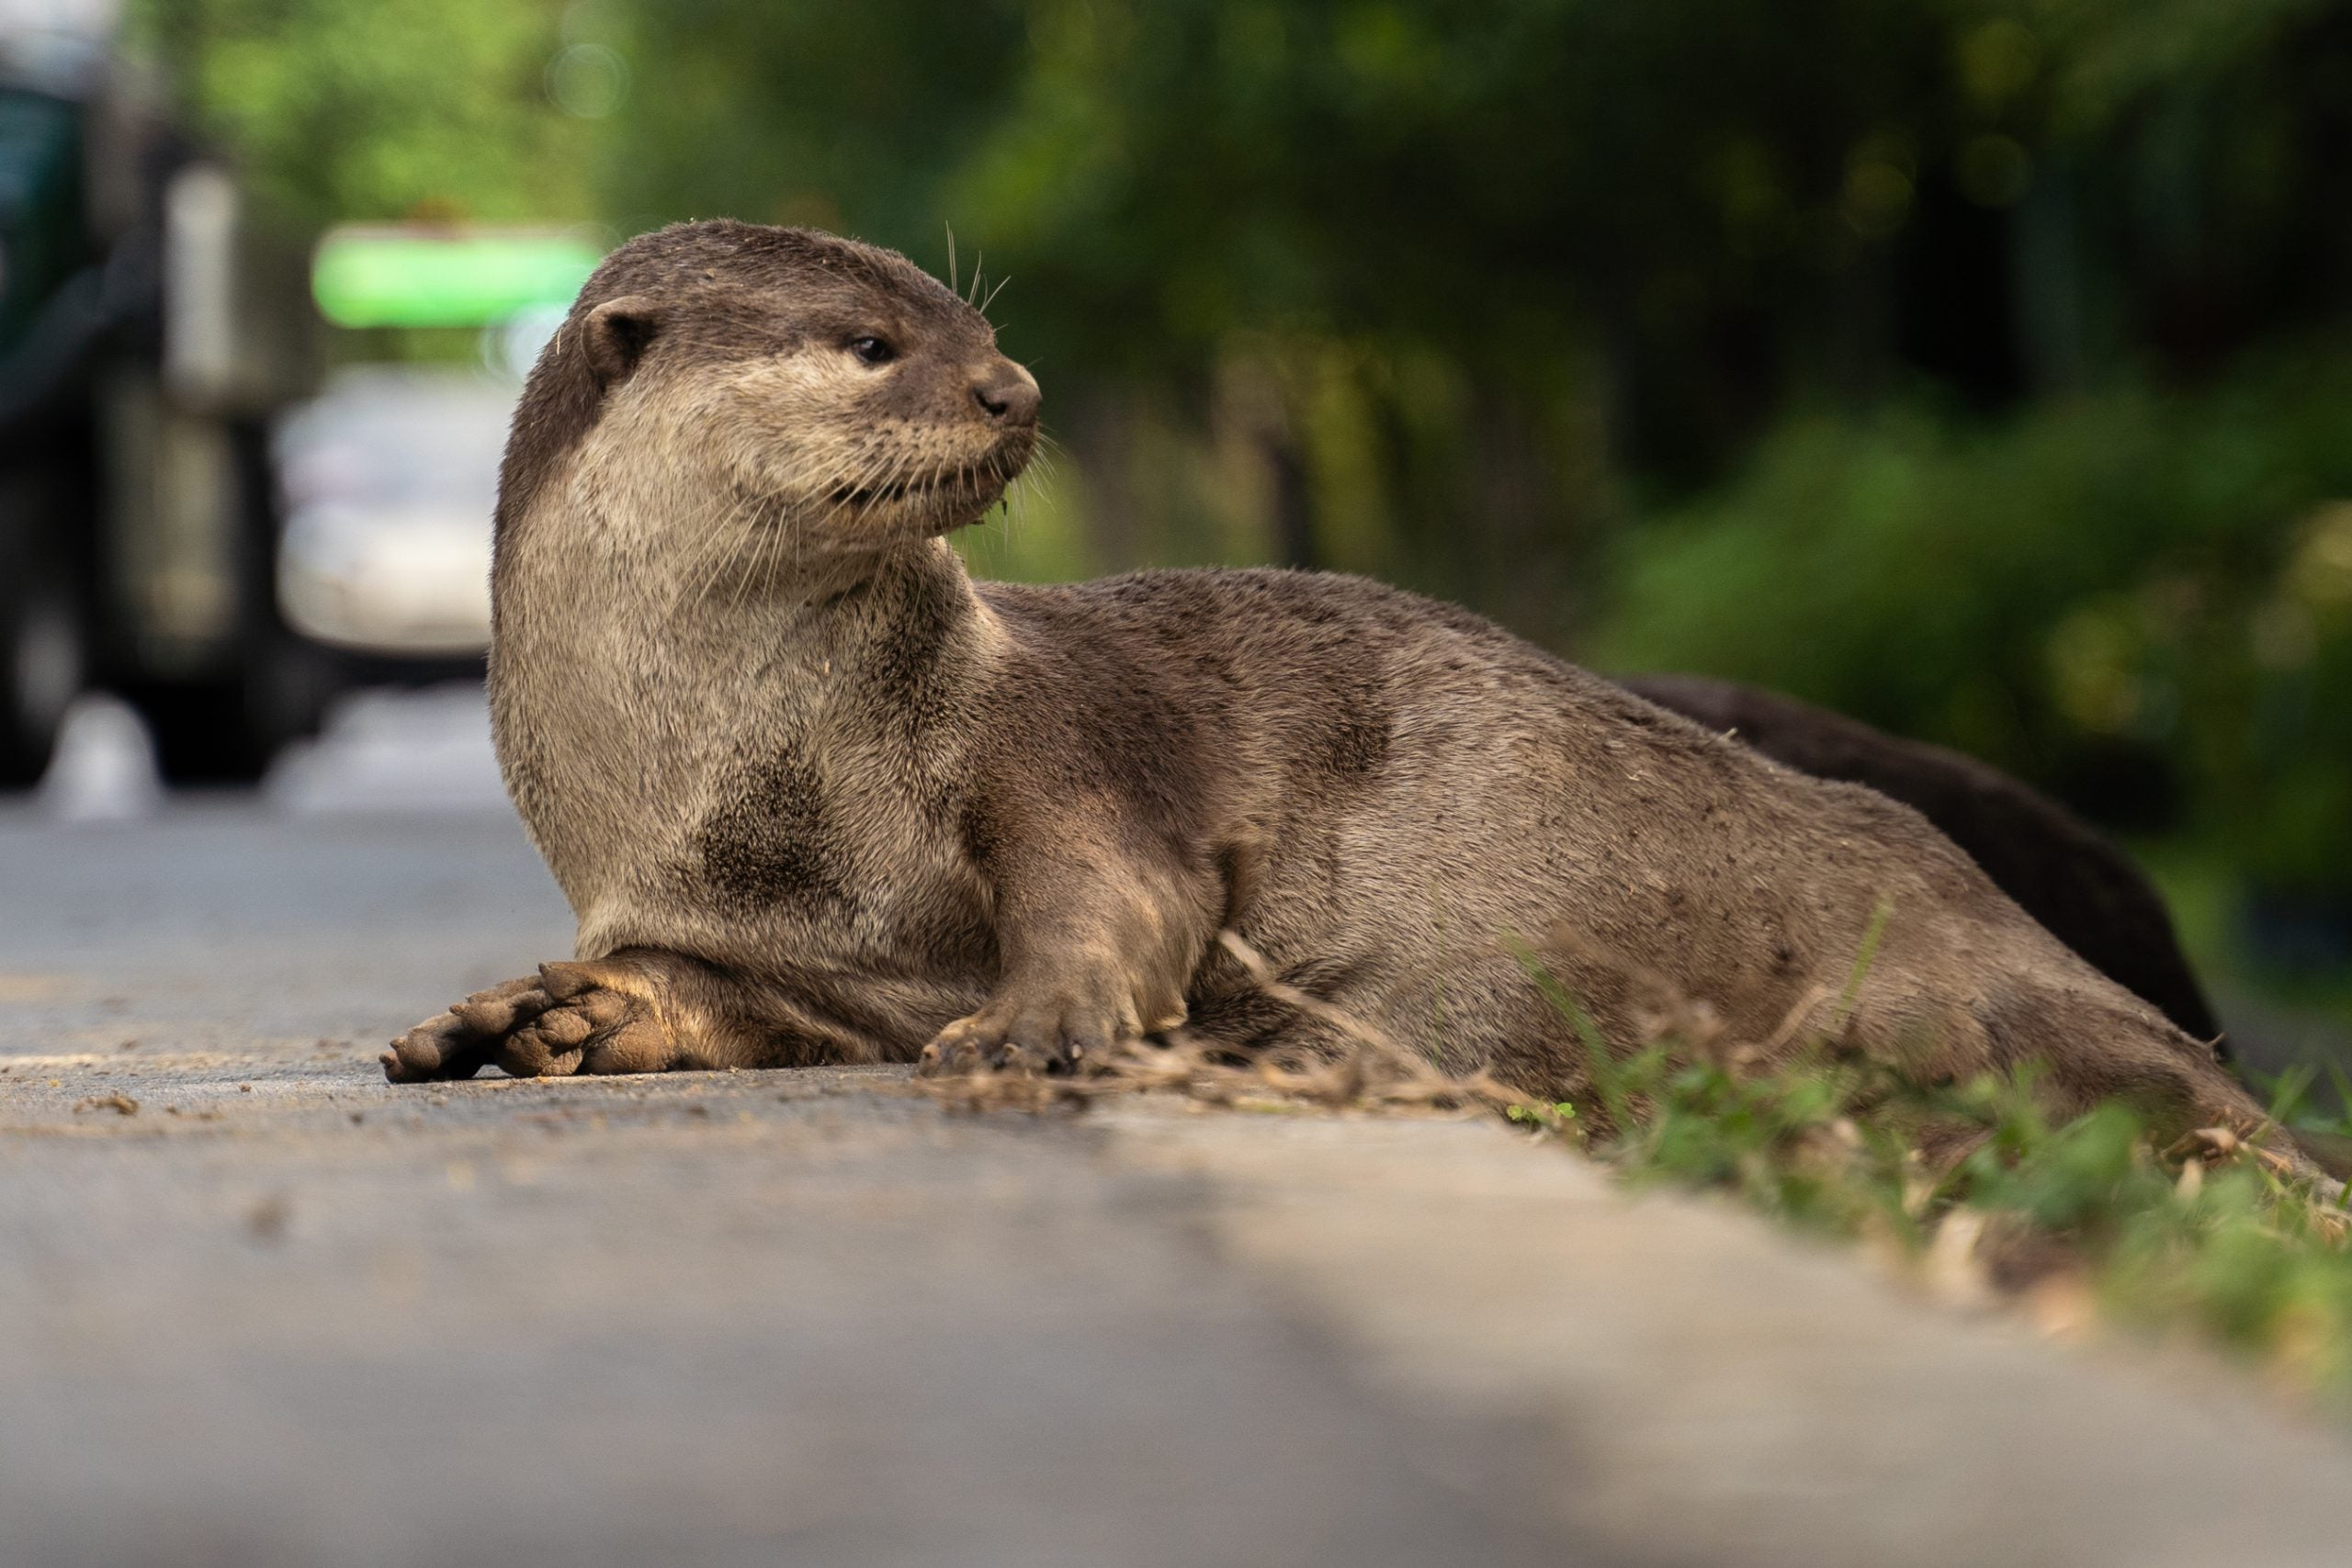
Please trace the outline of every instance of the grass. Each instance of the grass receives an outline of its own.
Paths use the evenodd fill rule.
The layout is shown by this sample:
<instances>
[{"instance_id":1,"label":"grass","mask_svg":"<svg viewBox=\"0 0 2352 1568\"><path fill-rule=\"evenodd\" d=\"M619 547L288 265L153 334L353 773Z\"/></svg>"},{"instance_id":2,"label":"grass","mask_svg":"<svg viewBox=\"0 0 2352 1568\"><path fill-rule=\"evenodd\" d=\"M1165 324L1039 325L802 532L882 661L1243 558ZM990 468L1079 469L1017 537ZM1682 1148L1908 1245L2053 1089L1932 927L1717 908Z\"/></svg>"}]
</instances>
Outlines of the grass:
<instances>
[{"instance_id":1,"label":"grass","mask_svg":"<svg viewBox=\"0 0 2352 1568\"><path fill-rule=\"evenodd\" d=\"M2284 1385L2352 1414L2352 1258L2346 1213L2219 1129L2160 1146L2136 1111L2113 1102L2067 1122L2049 1121L2028 1081L1987 1079L1959 1087L1922 1087L1874 1064L1815 1050L1792 1064L1764 1070L1743 1066L1735 1055L1687 1055L1657 1043L1596 1076L1637 1109L1600 1133L1555 1107L1543 1123L1548 1133L1575 1140L1632 1183L1719 1190L1806 1233L1881 1242L1922 1273L1960 1269L1987 1295L2057 1294L2087 1303L2103 1320L2138 1331L2200 1336L2264 1364ZM2346 1134L2344 1119L2303 1110L2308 1080L2278 1085L2273 1112L2298 1130Z\"/></svg>"}]
</instances>

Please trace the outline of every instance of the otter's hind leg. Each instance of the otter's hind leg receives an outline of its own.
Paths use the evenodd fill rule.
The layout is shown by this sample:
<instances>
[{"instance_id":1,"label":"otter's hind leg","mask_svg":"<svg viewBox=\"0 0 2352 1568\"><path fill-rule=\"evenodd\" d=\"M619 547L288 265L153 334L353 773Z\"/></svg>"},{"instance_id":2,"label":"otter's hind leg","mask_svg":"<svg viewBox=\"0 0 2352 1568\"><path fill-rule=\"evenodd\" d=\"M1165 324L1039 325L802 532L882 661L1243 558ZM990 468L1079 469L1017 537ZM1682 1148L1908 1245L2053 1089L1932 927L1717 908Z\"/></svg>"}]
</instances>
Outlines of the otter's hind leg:
<instances>
[{"instance_id":1,"label":"otter's hind leg","mask_svg":"<svg viewBox=\"0 0 2352 1568\"><path fill-rule=\"evenodd\" d=\"M1974 1010L1998 1065L2037 1062L2046 1066L2052 1098L2062 1113L2079 1114L2104 1100L2122 1098L2180 1132L2188 1125L2224 1125L2243 1134L2272 1130L2267 1112L2208 1045L2186 1035L2133 996L2106 995L2042 976L2009 976L1980 1000Z\"/></svg>"}]
</instances>

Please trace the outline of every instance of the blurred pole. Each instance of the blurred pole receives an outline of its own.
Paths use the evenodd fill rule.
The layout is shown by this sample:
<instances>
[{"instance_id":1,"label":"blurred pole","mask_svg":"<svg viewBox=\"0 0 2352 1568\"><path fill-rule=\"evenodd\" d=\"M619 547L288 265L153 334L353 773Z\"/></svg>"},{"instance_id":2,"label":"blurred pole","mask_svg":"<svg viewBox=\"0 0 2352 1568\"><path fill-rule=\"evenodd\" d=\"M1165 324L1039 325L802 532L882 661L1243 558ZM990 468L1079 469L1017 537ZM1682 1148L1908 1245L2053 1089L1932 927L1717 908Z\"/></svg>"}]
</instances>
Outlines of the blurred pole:
<instances>
[{"instance_id":1,"label":"blurred pole","mask_svg":"<svg viewBox=\"0 0 2352 1568\"><path fill-rule=\"evenodd\" d=\"M1272 479L1272 533L1278 564L1300 570L1315 570L1318 566L1311 489L1306 465L1296 444L1287 430L1270 430L1261 437L1261 446Z\"/></svg>"}]
</instances>

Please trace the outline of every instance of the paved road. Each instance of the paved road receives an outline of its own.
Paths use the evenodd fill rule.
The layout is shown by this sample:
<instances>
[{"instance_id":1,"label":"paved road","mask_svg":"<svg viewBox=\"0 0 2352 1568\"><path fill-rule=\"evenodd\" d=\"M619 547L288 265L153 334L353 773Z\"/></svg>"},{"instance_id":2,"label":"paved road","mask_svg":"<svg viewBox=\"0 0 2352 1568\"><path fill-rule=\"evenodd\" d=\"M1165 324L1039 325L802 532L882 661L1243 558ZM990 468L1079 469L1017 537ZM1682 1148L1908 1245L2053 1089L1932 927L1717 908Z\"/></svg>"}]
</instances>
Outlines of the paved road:
<instances>
[{"instance_id":1,"label":"paved road","mask_svg":"<svg viewBox=\"0 0 2352 1568\"><path fill-rule=\"evenodd\" d=\"M2352 1452L2335 1431L2286 1417L2215 1368L2115 1351L2086 1357L1905 1298L1849 1255L1809 1252L1710 1206L1623 1199L1577 1162L1481 1123L1212 1116L1134 1105L1076 1120L948 1116L891 1072L718 1075L391 1089L372 1061L383 1037L453 996L566 948L565 911L484 774L476 709L449 701L370 706L255 798L148 808L137 781L88 750L72 790L0 816L0 1565L76 1564L1280 1564L2340 1562Z\"/></svg>"}]
</instances>

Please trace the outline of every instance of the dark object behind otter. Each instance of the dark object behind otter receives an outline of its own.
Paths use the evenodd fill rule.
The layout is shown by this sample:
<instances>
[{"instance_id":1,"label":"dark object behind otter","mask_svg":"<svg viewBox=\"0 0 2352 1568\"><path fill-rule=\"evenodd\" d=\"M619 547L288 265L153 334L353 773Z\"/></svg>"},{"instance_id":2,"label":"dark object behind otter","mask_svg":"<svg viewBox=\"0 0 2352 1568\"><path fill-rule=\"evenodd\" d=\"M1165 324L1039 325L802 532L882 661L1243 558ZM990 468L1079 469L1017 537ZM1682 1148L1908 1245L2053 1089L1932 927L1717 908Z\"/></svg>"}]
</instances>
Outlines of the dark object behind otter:
<instances>
[{"instance_id":1,"label":"dark object behind otter","mask_svg":"<svg viewBox=\"0 0 2352 1568\"><path fill-rule=\"evenodd\" d=\"M2002 891L2087 962L2164 1012L2179 1029L2200 1039L2216 1040L2220 1027L2183 953L2162 899L2142 873L2121 852L2059 805L1997 770L1962 753L1884 734L1852 719L1773 693L1712 678L1648 674L1622 682L1642 697L1736 739L1785 766L1818 778L1864 784L1913 807L1973 858Z\"/></svg>"}]
</instances>

